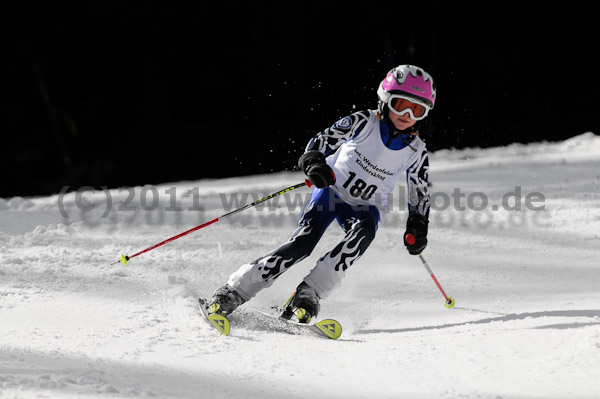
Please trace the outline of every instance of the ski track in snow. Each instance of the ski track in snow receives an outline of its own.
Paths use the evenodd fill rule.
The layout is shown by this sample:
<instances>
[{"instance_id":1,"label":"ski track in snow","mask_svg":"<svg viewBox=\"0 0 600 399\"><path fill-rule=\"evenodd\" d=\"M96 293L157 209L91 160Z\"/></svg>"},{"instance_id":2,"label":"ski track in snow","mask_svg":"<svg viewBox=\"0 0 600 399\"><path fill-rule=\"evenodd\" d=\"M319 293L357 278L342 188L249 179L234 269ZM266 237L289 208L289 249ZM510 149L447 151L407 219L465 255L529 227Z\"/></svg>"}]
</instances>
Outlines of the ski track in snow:
<instances>
[{"instance_id":1,"label":"ski track in snow","mask_svg":"<svg viewBox=\"0 0 600 399\"><path fill-rule=\"evenodd\" d=\"M102 219L107 193L86 194L84 200L98 207L94 211L78 212L74 192L61 199L70 217L65 219L58 209L58 197L0 199L0 398L202 398L282 398L542 398L599 398L600 390L600 136L587 133L559 143L516 144L492 149L443 150L431 155L431 191L451 196L456 187L464 194L485 193L490 206L502 204L502 196L520 186L523 196L536 191L544 194L545 211L461 211L453 208L432 211L428 249L423 253L446 291L458 301L455 309L445 309L441 295L417 258L407 254L400 240L407 212L396 211L380 228L371 249L348 272L341 289L322 302L321 317L339 319L345 330L338 341L276 331L264 320L243 307L231 317L232 332L229 337L219 336L196 315L196 297L211 295L241 264L258 258L284 242L292 232L300 208L252 209L133 259L128 266L110 264L122 253L131 254L223 213L220 193L272 192L304 179L297 173L187 182L158 186L161 207L170 205L165 189L176 186L178 204L184 208L198 200L203 212L112 212ZM283 302L319 258L343 236L340 229L333 224L311 256L282 275L271 288L260 293L250 304L263 309ZM111 190L114 209L127 195L127 191ZM132 206L140 206L141 187L136 187ZM186 192L197 186L197 198ZM307 195L305 188L292 195Z\"/></svg>"}]
</instances>

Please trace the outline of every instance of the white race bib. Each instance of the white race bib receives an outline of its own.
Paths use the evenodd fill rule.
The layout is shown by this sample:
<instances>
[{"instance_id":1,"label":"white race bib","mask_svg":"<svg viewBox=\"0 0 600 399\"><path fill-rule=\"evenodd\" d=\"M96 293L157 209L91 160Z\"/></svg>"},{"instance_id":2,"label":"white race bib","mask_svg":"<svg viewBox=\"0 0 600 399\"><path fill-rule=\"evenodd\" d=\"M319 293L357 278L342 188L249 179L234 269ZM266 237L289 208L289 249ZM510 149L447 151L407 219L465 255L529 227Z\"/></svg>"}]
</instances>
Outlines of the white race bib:
<instances>
[{"instance_id":1,"label":"white race bib","mask_svg":"<svg viewBox=\"0 0 600 399\"><path fill-rule=\"evenodd\" d=\"M394 189L400 177L415 161L425 149L425 144L418 136L405 148L398 150L393 150L386 147L382 140L380 132L380 122L374 111L370 111L369 121L360 134L342 145L337 152L327 158L327 162L333 170L336 176L336 184L332 187L342 200L352 205L373 205L385 212Z\"/></svg>"}]
</instances>

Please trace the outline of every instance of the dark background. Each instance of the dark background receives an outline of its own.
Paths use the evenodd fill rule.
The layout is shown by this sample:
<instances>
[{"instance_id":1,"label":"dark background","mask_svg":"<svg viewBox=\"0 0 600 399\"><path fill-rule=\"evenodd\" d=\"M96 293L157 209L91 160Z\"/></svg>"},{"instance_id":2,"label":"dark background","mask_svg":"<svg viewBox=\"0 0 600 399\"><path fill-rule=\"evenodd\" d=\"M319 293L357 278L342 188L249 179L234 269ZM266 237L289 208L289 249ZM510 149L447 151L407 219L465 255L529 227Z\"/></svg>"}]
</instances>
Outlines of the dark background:
<instances>
[{"instance_id":1,"label":"dark background","mask_svg":"<svg viewBox=\"0 0 600 399\"><path fill-rule=\"evenodd\" d=\"M0 197L57 194L64 186L119 187L292 170L310 137L349 113L377 106L376 88L389 69L401 63L415 63L433 75L438 89L436 105L421 133L431 152L442 148L487 147L522 142L561 140L590 131L600 134L600 124L596 109L599 84L598 35L593 28L592 11L581 6L513 5L456 8L443 3L379 2L276 2L260 1L244 3L188 1L139 2L91 1L24 2L2 6L2 60L0 74L3 84L1 104Z\"/></svg>"}]
</instances>

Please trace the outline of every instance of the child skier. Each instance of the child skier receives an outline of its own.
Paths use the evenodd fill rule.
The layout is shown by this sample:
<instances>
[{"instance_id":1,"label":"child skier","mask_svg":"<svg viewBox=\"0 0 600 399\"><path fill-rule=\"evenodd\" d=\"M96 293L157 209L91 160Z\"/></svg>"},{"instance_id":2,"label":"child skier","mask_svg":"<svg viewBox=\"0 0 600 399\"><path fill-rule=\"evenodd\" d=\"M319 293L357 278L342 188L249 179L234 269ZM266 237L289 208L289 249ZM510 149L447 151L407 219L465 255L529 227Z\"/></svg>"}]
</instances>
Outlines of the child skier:
<instances>
[{"instance_id":1,"label":"child skier","mask_svg":"<svg viewBox=\"0 0 600 399\"><path fill-rule=\"evenodd\" d=\"M345 233L343 240L327 254L320 258L286 304L283 317L291 318L294 313L301 322L307 323L320 312L319 300L327 298L334 289L339 286L346 271L365 252L372 241L382 217L389 213L387 199L392 193L402 173L406 172L409 196L408 201L409 215L404 236L410 232L417 240L404 243L411 255L418 255L425 249L427 242L429 203L427 188L429 163L425 144L418 136L417 122L425 118L434 106L436 91L432 77L421 68L409 65L400 65L389 72L378 88L378 109L357 112L340 120L311 139L298 163L314 186L311 198L300 215L297 229L288 242L270 253L242 266L230 276L227 284L217 289L208 306L208 313L230 314L239 306L273 283L275 279L293 265L309 256L332 221L336 219Z\"/></svg>"}]
</instances>

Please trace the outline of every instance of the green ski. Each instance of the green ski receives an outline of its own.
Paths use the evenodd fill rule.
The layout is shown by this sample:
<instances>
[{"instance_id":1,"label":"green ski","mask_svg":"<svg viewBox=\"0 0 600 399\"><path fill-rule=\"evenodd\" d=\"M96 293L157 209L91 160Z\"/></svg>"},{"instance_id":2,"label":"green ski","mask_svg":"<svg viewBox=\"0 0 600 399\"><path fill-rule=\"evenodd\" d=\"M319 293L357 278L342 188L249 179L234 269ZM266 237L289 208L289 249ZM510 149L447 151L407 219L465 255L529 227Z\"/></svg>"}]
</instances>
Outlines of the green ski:
<instances>
[{"instance_id":1,"label":"green ski","mask_svg":"<svg viewBox=\"0 0 600 399\"><path fill-rule=\"evenodd\" d=\"M307 330L321 337L337 340L342 334L342 328L339 322L332 319L325 319L313 324L307 324L296 321L284 319L277 315L265 312L252 307L252 311L275 320L283 326L292 326L300 331ZM230 332L230 325L229 321L225 316L218 314L209 314L207 309L208 307L208 300L199 297L198 311L209 324L223 335L227 336Z\"/></svg>"},{"instance_id":2,"label":"green ski","mask_svg":"<svg viewBox=\"0 0 600 399\"><path fill-rule=\"evenodd\" d=\"M313 324L300 323L300 322L283 318L278 314L273 314L254 308L252 310L259 314L276 320L285 325L291 325L301 329L305 329L314 333L320 336L335 340L341 336L342 332L342 327L340 323L332 319L325 319Z\"/></svg>"}]
</instances>

